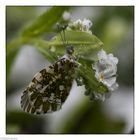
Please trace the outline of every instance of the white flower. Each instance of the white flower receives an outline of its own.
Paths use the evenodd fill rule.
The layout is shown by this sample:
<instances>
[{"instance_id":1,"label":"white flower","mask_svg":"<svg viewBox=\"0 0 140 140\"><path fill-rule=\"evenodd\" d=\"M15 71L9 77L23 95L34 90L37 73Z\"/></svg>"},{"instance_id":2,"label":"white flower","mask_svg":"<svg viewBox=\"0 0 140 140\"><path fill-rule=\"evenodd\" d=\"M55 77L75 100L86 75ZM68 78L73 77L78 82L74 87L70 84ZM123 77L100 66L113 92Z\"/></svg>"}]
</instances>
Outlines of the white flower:
<instances>
[{"instance_id":1,"label":"white flower","mask_svg":"<svg viewBox=\"0 0 140 140\"><path fill-rule=\"evenodd\" d=\"M69 12L65 11L63 14L63 18L66 22L67 21L71 19L71 14Z\"/></svg>"},{"instance_id":2,"label":"white flower","mask_svg":"<svg viewBox=\"0 0 140 140\"><path fill-rule=\"evenodd\" d=\"M98 52L97 57L98 55L98 61L93 65L92 66L95 71L95 76L97 79L98 80L108 87L108 88L110 91L114 91L118 86L118 84L116 82L116 74L117 70L118 58L114 57L113 54L106 54L106 53L102 48L102 50Z\"/></svg>"},{"instance_id":3,"label":"white flower","mask_svg":"<svg viewBox=\"0 0 140 140\"><path fill-rule=\"evenodd\" d=\"M82 21L79 19L72 23L72 27L73 25L76 29L81 30L82 30Z\"/></svg>"},{"instance_id":4,"label":"white flower","mask_svg":"<svg viewBox=\"0 0 140 140\"><path fill-rule=\"evenodd\" d=\"M82 23L83 31L89 31L90 27L91 29L92 23L89 19L88 19L84 19Z\"/></svg>"},{"instance_id":5,"label":"white flower","mask_svg":"<svg viewBox=\"0 0 140 140\"><path fill-rule=\"evenodd\" d=\"M70 24L69 25L70 30L71 29L75 29L80 31L87 32L91 34L92 34L91 30L90 29L92 25L92 22L88 19L84 19L83 21L79 19L75 21Z\"/></svg>"}]
</instances>

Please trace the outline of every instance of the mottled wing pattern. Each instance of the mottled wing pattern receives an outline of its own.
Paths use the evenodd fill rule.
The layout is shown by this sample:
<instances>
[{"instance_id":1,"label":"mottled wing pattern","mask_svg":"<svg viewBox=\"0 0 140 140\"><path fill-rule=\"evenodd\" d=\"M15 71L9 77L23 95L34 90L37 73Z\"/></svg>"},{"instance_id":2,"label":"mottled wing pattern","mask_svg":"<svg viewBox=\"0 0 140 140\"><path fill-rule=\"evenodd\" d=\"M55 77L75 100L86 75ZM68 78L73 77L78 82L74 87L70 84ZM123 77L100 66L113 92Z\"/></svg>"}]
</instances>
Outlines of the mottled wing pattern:
<instances>
[{"instance_id":1,"label":"mottled wing pattern","mask_svg":"<svg viewBox=\"0 0 140 140\"><path fill-rule=\"evenodd\" d=\"M25 112L31 113L34 114L42 114L56 111L60 109L62 105L65 101L69 94L73 81L75 74L75 69L77 66L77 65L74 60L66 57L62 57L62 58L52 65L48 66L47 68L42 70L36 74L31 82L27 88L25 89L21 98L21 106Z\"/></svg>"}]
</instances>

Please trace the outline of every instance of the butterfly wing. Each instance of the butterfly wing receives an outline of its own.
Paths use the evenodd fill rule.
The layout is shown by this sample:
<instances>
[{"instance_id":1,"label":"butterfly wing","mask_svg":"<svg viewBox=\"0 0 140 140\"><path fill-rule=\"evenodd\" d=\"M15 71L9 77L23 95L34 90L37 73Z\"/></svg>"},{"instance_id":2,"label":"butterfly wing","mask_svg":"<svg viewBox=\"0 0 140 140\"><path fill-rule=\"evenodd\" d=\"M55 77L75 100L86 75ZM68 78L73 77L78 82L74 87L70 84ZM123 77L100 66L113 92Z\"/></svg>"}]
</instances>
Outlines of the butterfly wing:
<instances>
[{"instance_id":1,"label":"butterfly wing","mask_svg":"<svg viewBox=\"0 0 140 140\"><path fill-rule=\"evenodd\" d=\"M32 81L26 89L25 89L21 98L21 106L25 112L31 113L34 114L42 114L56 111L61 109L62 104L64 103L69 94L73 81L75 73L75 69L76 67L75 62L65 58L61 58L61 59L57 61L54 65L51 65L45 69L42 70L35 75Z\"/></svg>"}]
</instances>

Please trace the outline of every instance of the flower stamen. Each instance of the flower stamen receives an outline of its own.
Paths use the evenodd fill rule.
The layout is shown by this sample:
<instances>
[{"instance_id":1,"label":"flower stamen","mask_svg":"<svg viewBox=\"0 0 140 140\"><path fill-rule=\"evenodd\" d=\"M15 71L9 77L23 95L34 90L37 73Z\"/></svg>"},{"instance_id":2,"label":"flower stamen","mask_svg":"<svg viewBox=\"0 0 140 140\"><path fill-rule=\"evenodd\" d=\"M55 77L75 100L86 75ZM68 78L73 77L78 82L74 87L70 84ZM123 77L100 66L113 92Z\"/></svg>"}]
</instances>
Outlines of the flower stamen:
<instances>
[{"instance_id":1,"label":"flower stamen","mask_svg":"<svg viewBox=\"0 0 140 140\"><path fill-rule=\"evenodd\" d=\"M99 80L100 82L104 80L105 77L104 76L102 72L101 73L99 76Z\"/></svg>"}]
</instances>

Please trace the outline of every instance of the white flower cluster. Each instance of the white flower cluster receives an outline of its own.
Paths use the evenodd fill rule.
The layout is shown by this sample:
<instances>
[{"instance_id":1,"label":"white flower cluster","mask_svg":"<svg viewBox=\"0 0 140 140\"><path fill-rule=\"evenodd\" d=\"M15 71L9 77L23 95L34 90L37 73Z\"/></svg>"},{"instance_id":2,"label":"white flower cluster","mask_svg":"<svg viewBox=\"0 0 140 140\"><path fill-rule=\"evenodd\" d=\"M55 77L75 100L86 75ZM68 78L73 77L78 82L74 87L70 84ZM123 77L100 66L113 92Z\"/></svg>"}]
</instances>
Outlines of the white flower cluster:
<instances>
[{"instance_id":1,"label":"white flower cluster","mask_svg":"<svg viewBox=\"0 0 140 140\"><path fill-rule=\"evenodd\" d=\"M69 29L73 29L81 31L90 33L91 35L92 33L92 31L90 29L92 25L92 22L88 19L84 19L83 21L79 19L75 21L70 23L68 26Z\"/></svg>"},{"instance_id":2,"label":"white flower cluster","mask_svg":"<svg viewBox=\"0 0 140 140\"><path fill-rule=\"evenodd\" d=\"M63 14L63 18L65 21L69 21L71 18L71 14L69 12L65 11Z\"/></svg>"},{"instance_id":3,"label":"white flower cluster","mask_svg":"<svg viewBox=\"0 0 140 140\"><path fill-rule=\"evenodd\" d=\"M113 91L118 88L118 84L116 82L116 74L117 70L118 58L114 57L113 54L107 54L102 48L102 50L98 52L97 57L98 55L98 61L94 64L92 66L95 71L95 76L97 79L98 80L108 87L109 91Z\"/></svg>"}]
</instances>

